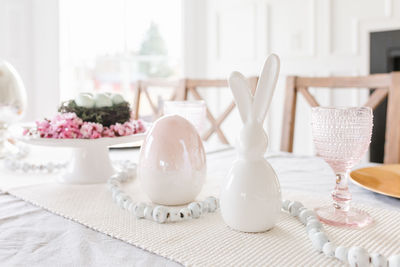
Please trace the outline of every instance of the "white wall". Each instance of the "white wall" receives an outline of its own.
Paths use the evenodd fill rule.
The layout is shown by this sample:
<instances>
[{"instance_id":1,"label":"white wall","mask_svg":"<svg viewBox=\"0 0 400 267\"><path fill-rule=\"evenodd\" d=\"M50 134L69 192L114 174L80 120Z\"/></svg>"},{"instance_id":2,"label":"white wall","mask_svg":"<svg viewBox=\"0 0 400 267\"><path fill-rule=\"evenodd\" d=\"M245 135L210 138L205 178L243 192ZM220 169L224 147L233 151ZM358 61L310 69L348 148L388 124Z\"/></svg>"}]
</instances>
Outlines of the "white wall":
<instances>
[{"instance_id":1,"label":"white wall","mask_svg":"<svg viewBox=\"0 0 400 267\"><path fill-rule=\"evenodd\" d=\"M10 62L17 70L21 75L28 93L28 110L24 120L33 120L48 115L53 114L59 102L58 41L58 0L0 0L0 58Z\"/></svg>"},{"instance_id":2,"label":"white wall","mask_svg":"<svg viewBox=\"0 0 400 267\"><path fill-rule=\"evenodd\" d=\"M369 32L393 29L400 29L400 0L246 0L209 0L207 7L207 47L204 51L207 58L207 76L212 77L226 77L232 70L238 70L248 75L253 75L259 72L267 55L276 52L281 58L281 75L266 126L270 136L271 149L279 151L284 92L285 76L290 75L324 76L331 75L354 75L369 74ZM303 98L299 95L294 149L296 153L313 154L313 149L309 124L309 109ZM333 93L327 90L319 90L316 96L322 105L361 105L367 96L367 92L337 90ZM230 133L231 140L240 124L238 117L233 117L224 126ZM229 93L224 96L230 97Z\"/></svg>"}]
</instances>

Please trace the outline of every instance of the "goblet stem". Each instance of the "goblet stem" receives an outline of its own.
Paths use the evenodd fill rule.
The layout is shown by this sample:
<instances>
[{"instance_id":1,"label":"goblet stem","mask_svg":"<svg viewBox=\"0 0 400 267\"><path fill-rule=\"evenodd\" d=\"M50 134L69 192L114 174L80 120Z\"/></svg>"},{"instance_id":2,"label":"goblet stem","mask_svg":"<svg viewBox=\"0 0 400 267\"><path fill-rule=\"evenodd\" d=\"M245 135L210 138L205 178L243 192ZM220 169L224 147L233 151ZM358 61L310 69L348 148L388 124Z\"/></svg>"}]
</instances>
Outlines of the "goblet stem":
<instances>
[{"instance_id":1,"label":"goblet stem","mask_svg":"<svg viewBox=\"0 0 400 267\"><path fill-rule=\"evenodd\" d=\"M334 202L334 207L338 210L344 211L345 212L349 211L350 206L350 202L352 198L352 196L348 188L348 182L349 170L344 171L346 172L340 172L336 173L336 183L335 188L332 192L331 194Z\"/></svg>"}]
</instances>

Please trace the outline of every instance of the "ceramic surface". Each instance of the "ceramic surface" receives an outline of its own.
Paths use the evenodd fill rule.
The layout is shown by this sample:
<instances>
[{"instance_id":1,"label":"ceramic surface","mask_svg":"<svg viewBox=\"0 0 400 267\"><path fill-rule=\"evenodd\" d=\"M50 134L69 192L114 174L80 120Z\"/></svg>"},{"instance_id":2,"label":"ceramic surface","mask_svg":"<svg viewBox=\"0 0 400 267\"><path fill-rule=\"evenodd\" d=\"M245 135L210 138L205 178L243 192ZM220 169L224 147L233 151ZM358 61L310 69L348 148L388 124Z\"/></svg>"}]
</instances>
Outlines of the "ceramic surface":
<instances>
[{"instance_id":1,"label":"ceramic surface","mask_svg":"<svg viewBox=\"0 0 400 267\"><path fill-rule=\"evenodd\" d=\"M161 118L154 123L147 136L141 148L138 173L140 182L144 191L153 202L164 205L179 205L188 203L194 201L196 197L200 192L205 181L206 169L206 158L204 148L201 139L193 125L183 118L177 115L169 115Z\"/></svg>"},{"instance_id":2,"label":"ceramic surface","mask_svg":"<svg viewBox=\"0 0 400 267\"><path fill-rule=\"evenodd\" d=\"M263 128L263 124L276 84L279 72L279 58L275 55L271 55L267 60L261 73L258 85L254 96L252 96L248 82L243 75L237 72L233 72L229 78L229 85L232 90L242 120L244 125L238 137L236 146L238 157L223 184L220 199L221 211L224 221L233 229L246 232L261 232L271 229L275 224L279 217L281 206L281 194L279 182L273 169L264 157L268 144L268 138Z\"/></svg>"},{"instance_id":3,"label":"ceramic surface","mask_svg":"<svg viewBox=\"0 0 400 267\"><path fill-rule=\"evenodd\" d=\"M400 164L393 164L387 165L364 168L356 170L350 173L350 178L353 182L366 189L371 191L396 198L400 198Z\"/></svg>"},{"instance_id":4,"label":"ceramic surface","mask_svg":"<svg viewBox=\"0 0 400 267\"><path fill-rule=\"evenodd\" d=\"M16 122L18 120L23 116L27 106L27 97L24 85L20 76L16 70L7 62L0 60L0 159L12 153L15 148L13 143L8 141L9 135L8 128L9 124Z\"/></svg>"},{"instance_id":5,"label":"ceramic surface","mask_svg":"<svg viewBox=\"0 0 400 267\"><path fill-rule=\"evenodd\" d=\"M93 139L54 139L48 138L26 137L20 138L21 141L33 145L57 147L69 147L73 149L73 156L66 172L60 177L59 181L63 183L76 184L86 184L105 183L115 172L110 160L108 152L108 147L112 145L120 144L138 141L144 139L146 134L142 133L129 136Z\"/></svg>"}]
</instances>

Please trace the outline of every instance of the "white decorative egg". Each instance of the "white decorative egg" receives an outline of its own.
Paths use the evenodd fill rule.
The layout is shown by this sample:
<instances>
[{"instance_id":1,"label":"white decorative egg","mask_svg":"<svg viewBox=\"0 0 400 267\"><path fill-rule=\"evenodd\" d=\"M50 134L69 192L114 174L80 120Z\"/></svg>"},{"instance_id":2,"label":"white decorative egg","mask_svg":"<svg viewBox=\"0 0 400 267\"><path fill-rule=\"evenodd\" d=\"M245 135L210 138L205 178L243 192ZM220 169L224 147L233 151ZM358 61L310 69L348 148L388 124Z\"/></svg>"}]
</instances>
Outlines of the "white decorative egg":
<instances>
[{"instance_id":1,"label":"white decorative egg","mask_svg":"<svg viewBox=\"0 0 400 267\"><path fill-rule=\"evenodd\" d=\"M95 106L99 108L104 107L111 107L113 105L112 100L108 95L103 93L99 93L94 96L95 104Z\"/></svg>"},{"instance_id":2,"label":"white decorative egg","mask_svg":"<svg viewBox=\"0 0 400 267\"><path fill-rule=\"evenodd\" d=\"M152 202L164 205L182 205L194 201L196 197L200 192L205 181L206 169L206 158L205 153L201 139L193 125L185 119L177 115L168 115L157 120L149 131L141 149L139 161L138 175L141 186Z\"/></svg>"},{"instance_id":3,"label":"white decorative egg","mask_svg":"<svg viewBox=\"0 0 400 267\"><path fill-rule=\"evenodd\" d=\"M119 104L125 102L125 101L122 95L118 94L114 94L111 96L113 104Z\"/></svg>"},{"instance_id":4,"label":"white decorative egg","mask_svg":"<svg viewBox=\"0 0 400 267\"><path fill-rule=\"evenodd\" d=\"M74 101L75 101L76 105L80 107L90 108L94 107L95 103L95 102L92 96L86 93L81 93L76 97Z\"/></svg>"}]
</instances>

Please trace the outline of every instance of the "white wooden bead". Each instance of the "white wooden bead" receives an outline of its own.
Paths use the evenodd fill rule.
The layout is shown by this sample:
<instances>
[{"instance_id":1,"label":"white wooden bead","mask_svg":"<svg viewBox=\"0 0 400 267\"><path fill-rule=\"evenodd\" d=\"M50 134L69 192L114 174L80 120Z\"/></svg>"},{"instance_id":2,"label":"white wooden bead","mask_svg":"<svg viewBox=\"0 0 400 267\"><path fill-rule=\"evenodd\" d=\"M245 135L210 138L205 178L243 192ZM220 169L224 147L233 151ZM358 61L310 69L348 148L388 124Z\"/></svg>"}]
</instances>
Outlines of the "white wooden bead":
<instances>
[{"instance_id":1,"label":"white wooden bead","mask_svg":"<svg viewBox=\"0 0 400 267\"><path fill-rule=\"evenodd\" d=\"M47 164L47 171L51 173L52 172L54 171L55 167L54 163L50 162ZM34 166L31 166L31 170L32 168Z\"/></svg>"},{"instance_id":2,"label":"white wooden bead","mask_svg":"<svg viewBox=\"0 0 400 267\"><path fill-rule=\"evenodd\" d=\"M152 216L153 208L153 207L149 205L144 209L144 218L149 220L153 220L153 214Z\"/></svg>"},{"instance_id":3,"label":"white wooden bead","mask_svg":"<svg viewBox=\"0 0 400 267\"><path fill-rule=\"evenodd\" d=\"M314 248L320 252L322 252L323 247L325 243L329 242L328 238L327 237L323 232L316 232L315 234L311 235L311 240Z\"/></svg>"},{"instance_id":4,"label":"white wooden bead","mask_svg":"<svg viewBox=\"0 0 400 267\"><path fill-rule=\"evenodd\" d=\"M388 267L400 267L400 254L398 255L394 255L388 258Z\"/></svg>"},{"instance_id":5,"label":"white wooden bead","mask_svg":"<svg viewBox=\"0 0 400 267\"><path fill-rule=\"evenodd\" d=\"M112 175L109 180L110 181L111 180L120 181L119 177L119 173L115 173L117 174Z\"/></svg>"},{"instance_id":6,"label":"white wooden bead","mask_svg":"<svg viewBox=\"0 0 400 267\"><path fill-rule=\"evenodd\" d=\"M306 222L308 222L312 220L316 220L319 221L318 217L315 215L309 215L311 216L307 217Z\"/></svg>"},{"instance_id":7,"label":"white wooden bead","mask_svg":"<svg viewBox=\"0 0 400 267\"><path fill-rule=\"evenodd\" d=\"M123 193L121 193L117 195L116 194L115 200L120 207L123 208L124 208L124 203L125 201L129 201L130 197L126 194L122 192Z\"/></svg>"},{"instance_id":8,"label":"white wooden bead","mask_svg":"<svg viewBox=\"0 0 400 267\"><path fill-rule=\"evenodd\" d=\"M379 253L373 253L370 255L371 259L371 263L373 267L387 267L388 264L387 261L386 257Z\"/></svg>"},{"instance_id":9,"label":"white wooden bead","mask_svg":"<svg viewBox=\"0 0 400 267\"><path fill-rule=\"evenodd\" d=\"M141 202L137 203L136 203L133 209L133 214L138 218L143 218L144 216L144 209L145 209L147 205L145 203Z\"/></svg>"},{"instance_id":10,"label":"white wooden bead","mask_svg":"<svg viewBox=\"0 0 400 267\"><path fill-rule=\"evenodd\" d=\"M132 203L132 199L128 196L128 198L126 198L123 202L123 208L127 210L128 210L129 205Z\"/></svg>"},{"instance_id":11,"label":"white wooden bead","mask_svg":"<svg viewBox=\"0 0 400 267\"><path fill-rule=\"evenodd\" d=\"M128 172L124 171L118 173L118 177L120 181L124 182L128 180L129 180L130 176Z\"/></svg>"},{"instance_id":12,"label":"white wooden bead","mask_svg":"<svg viewBox=\"0 0 400 267\"><path fill-rule=\"evenodd\" d=\"M345 263L349 262L348 261L348 252L349 248L342 246L338 246L335 251L335 257Z\"/></svg>"},{"instance_id":13,"label":"white wooden bead","mask_svg":"<svg viewBox=\"0 0 400 267\"><path fill-rule=\"evenodd\" d=\"M107 183L110 185L120 186L121 185L119 181L116 179L109 179Z\"/></svg>"},{"instance_id":14,"label":"white wooden bead","mask_svg":"<svg viewBox=\"0 0 400 267\"><path fill-rule=\"evenodd\" d=\"M124 193L118 188L112 191L112 197L115 201L116 199L116 198L119 194Z\"/></svg>"},{"instance_id":15,"label":"white wooden bead","mask_svg":"<svg viewBox=\"0 0 400 267\"><path fill-rule=\"evenodd\" d=\"M289 205L291 202L290 200L283 200L282 205L282 209L286 211L288 211Z\"/></svg>"},{"instance_id":16,"label":"white wooden bead","mask_svg":"<svg viewBox=\"0 0 400 267\"><path fill-rule=\"evenodd\" d=\"M166 208L162 206L156 206L153 211L153 217L154 221L159 222L157 223L162 223L166 222L169 216L169 212L168 212L167 208Z\"/></svg>"},{"instance_id":17,"label":"white wooden bead","mask_svg":"<svg viewBox=\"0 0 400 267\"><path fill-rule=\"evenodd\" d=\"M290 203L288 207L288 209L291 215L294 216L298 216L299 214L299 210L302 206L303 208L303 204L297 201L293 201L295 202Z\"/></svg>"},{"instance_id":18,"label":"white wooden bead","mask_svg":"<svg viewBox=\"0 0 400 267\"><path fill-rule=\"evenodd\" d=\"M325 255L329 257L334 257L335 255L336 246L331 242L328 242L323 245L323 249L322 250Z\"/></svg>"},{"instance_id":19,"label":"white wooden bead","mask_svg":"<svg viewBox=\"0 0 400 267\"><path fill-rule=\"evenodd\" d=\"M207 213L208 211L208 204L205 202L198 202L200 206L201 212L203 214Z\"/></svg>"},{"instance_id":20,"label":"white wooden bead","mask_svg":"<svg viewBox=\"0 0 400 267\"><path fill-rule=\"evenodd\" d=\"M307 207L306 209L303 205L303 207L301 207L298 209L299 213L299 215L297 216L299 216L301 212L307 210Z\"/></svg>"},{"instance_id":21,"label":"white wooden bead","mask_svg":"<svg viewBox=\"0 0 400 267\"><path fill-rule=\"evenodd\" d=\"M127 209L129 212L133 213L133 209L134 209L135 204L136 203L130 202Z\"/></svg>"},{"instance_id":22,"label":"white wooden bead","mask_svg":"<svg viewBox=\"0 0 400 267\"><path fill-rule=\"evenodd\" d=\"M369 266L370 260L370 258L368 252L363 248L353 246L355 247L351 247L348 252L348 262L350 266L355 267L362 267Z\"/></svg>"},{"instance_id":23,"label":"white wooden bead","mask_svg":"<svg viewBox=\"0 0 400 267\"><path fill-rule=\"evenodd\" d=\"M308 235L311 240L311 236L316 233L319 232L323 232L321 230L316 228L312 228L312 230L311 228L309 232L308 230Z\"/></svg>"},{"instance_id":24,"label":"white wooden bead","mask_svg":"<svg viewBox=\"0 0 400 267\"><path fill-rule=\"evenodd\" d=\"M218 205L217 200L215 197L211 196L205 199L205 201L208 205L208 212L214 212L217 208Z\"/></svg>"},{"instance_id":25,"label":"white wooden bead","mask_svg":"<svg viewBox=\"0 0 400 267\"><path fill-rule=\"evenodd\" d=\"M318 220L311 220L307 222L306 228L307 234L311 229L315 228L316 229L323 229L323 227L320 221Z\"/></svg>"},{"instance_id":26,"label":"white wooden bead","mask_svg":"<svg viewBox=\"0 0 400 267\"><path fill-rule=\"evenodd\" d=\"M174 222L180 221L181 219L180 212L178 211L171 211L170 214L169 221Z\"/></svg>"},{"instance_id":27,"label":"white wooden bead","mask_svg":"<svg viewBox=\"0 0 400 267\"><path fill-rule=\"evenodd\" d=\"M191 212L192 216L192 218L199 218L201 215L201 204L200 206L199 202L193 202L191 203L190 203L188 207Z\"/></svg>"},{"instance_id":28,"label":"white wooden bead","mask_svg":"<svg viewBox=\"0 0 400 267\"><path fill-rule=\"evenodd\" d=\"M110 191L113 192L114 190L118 190L120 188L117 186L112 184L108 184L107 186Z\"/></svg>"},{"instance_id":29,"label":"white wooden bead","mask_svg":"<svg viewBox=\"0 0 400 267\"><path fill-rule=\"evenodd\" d=\"M180 215L182 219L187 220L185 219L190 219L192 216L191 211L187 208L182 208L180 211Z\"/></svg>"},{"instance_id":30,"label":"white wooden bead","mask_svg":"<svg viewBox=\"0 0 400 267\"><path fill-rule=\"evenodd\" d=\"M307 218L311 216L315 216L315 215L314 211L306 209L302 210L299 214L299 218L302 223L305 224L307 223Z\"/></svg>"}]
</instances>

